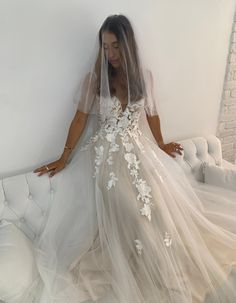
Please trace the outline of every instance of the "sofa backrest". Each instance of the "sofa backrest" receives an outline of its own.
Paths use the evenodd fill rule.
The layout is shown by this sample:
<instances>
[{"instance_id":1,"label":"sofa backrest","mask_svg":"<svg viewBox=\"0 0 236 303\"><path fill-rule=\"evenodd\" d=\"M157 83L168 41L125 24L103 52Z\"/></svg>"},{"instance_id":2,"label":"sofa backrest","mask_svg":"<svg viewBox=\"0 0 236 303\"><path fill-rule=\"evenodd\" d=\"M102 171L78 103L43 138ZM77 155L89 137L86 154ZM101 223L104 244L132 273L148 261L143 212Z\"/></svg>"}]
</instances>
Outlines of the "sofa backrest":
<instances>
[{"instance_id":1,"label":"sofa backrest","mask_svg":"<svg viewBox=\"0 0 236 303\"><path fill-rule=\"evenodd\" d=\"M179 141L178 142L183 146L184 150L182 155L177 154L175 159L178 163L183 169L186 174L187 175L191 174L196 180L200 182L204 182L204 179L202 165L205 162L213 164L220 166L222 165L222 154L221 141L214 135L210 135L202 137L194 137Z\"/></svg>"},{"instance_id":2,"label":"sofa backrest","mask_svg":"<svg viewBox=\"0 0 236 303\"><path fill-rule=\"evenodd\" d=\"M51 178L46 174L39 176L33 172L25 172L25 173L0 179L0 222L5 219L13 222L18 227L33 241L40 235L46 221L53 198L56 192L56 186L60 175L58 174Z\"/></svg>"}]
</instances>

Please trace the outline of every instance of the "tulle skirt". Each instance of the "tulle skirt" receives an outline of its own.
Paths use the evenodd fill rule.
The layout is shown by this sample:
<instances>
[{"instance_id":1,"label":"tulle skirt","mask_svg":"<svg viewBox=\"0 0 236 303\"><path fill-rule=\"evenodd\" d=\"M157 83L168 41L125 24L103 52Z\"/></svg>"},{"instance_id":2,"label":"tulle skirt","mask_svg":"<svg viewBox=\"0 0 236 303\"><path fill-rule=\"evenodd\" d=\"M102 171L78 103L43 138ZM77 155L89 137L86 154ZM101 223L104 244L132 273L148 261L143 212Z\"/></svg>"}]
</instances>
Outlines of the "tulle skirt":
<instances>
[{"instance_id":1,"label":"tulle skirt","mask_svg":"<svg viewBox=\"0 0 236 303\"><path fill-rule=\"evenodd\" d=\"M141 135L138 141L132 137L128 143L133 145L132 153L126 150L132 145L124 146L121 141L117 141L118 147L109 163L109 142L101 138L78 151L70 163L58 176L57 192L51 206L47 224L39 240L35 245L36 260L40 275L39 284L20 302L29 303L75 303L86 302L123 303L203 303L207 295L211 296L212 303L236 302L236 279L230 283L228 276L236 263L236 192L198 183L188 179L176 161L161 150L158 145ZM102 160L99 153L102 145Z\"/></svg>"}]
</instances>

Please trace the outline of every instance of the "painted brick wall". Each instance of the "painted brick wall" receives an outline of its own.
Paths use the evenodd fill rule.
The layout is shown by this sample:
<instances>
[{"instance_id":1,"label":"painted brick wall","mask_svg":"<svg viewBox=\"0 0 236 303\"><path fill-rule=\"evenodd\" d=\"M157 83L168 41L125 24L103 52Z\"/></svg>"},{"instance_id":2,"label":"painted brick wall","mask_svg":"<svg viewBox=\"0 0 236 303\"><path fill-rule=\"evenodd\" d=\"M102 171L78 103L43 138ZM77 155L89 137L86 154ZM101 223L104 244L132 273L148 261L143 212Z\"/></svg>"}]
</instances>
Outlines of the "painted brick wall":
<instances>
[{"instance_id":1,"label":"painted brick wall","mask_svg":"<svg viewBox=\"0 0 236 303\"><path fill-rule=\"evenodd\" d=\"M236 13L234 19L230 41L229 52L227 62L225 78L220 112L217 133L217 137L221 140L222 146L223 158L233 163L235 162L236 156Z\"/></svg>"}]
</instances>

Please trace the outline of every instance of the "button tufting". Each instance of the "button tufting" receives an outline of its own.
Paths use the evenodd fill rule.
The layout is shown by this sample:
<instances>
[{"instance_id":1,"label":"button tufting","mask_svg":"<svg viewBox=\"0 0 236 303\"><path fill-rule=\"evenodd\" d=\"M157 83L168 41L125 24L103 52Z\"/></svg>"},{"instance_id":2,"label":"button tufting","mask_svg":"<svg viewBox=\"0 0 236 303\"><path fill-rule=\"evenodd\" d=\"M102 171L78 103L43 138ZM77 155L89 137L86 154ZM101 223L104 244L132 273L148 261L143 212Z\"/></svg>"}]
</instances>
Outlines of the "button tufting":
<instances>
[{"instance_id":1,"label":"button tufting","mask_svg":"<svg viewBox=\"0 0 236 303\"><path fill-rule=\"evenodd\" d=\"M52 193L55 191L52 189L49 191Z\"/></svg>"},{"instance_id":2,"label":"button tufting","mask_svg":"<svg viewBox=\"0 0 236 303\"><path fill-rule=\"evenodd\" d=\"M25 218L23 217L21 217L20 220L20 222L25 222Z\"/></svg>"},{"instance_id":3,"label":"button tufting","mask_svg":"<svg viewBox=\"0 0 236 303\"><path fill-rule=\"evenodd\" d=\"M32 195L31 192L28 196L29 199L32 200Z\"/></svg>"},{"instance_id":4,"label":"button tufting","mask_svg":"<svg viewBox=\"0 0 236 303\"><path fill-rule=\"evenodd\" d=\"M8 205L8 201L6 200L5 199L3 203L5 204L3 205Z\"/></svg>"}]
</instances>

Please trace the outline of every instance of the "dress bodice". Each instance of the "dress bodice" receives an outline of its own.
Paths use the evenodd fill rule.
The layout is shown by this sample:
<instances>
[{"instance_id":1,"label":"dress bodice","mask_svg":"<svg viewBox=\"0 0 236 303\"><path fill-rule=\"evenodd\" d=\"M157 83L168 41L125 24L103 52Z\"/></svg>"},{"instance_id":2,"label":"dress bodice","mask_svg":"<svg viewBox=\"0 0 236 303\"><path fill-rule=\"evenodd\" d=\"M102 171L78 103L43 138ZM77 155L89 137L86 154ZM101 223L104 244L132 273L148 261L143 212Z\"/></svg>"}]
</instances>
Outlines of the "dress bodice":
<instances>
[{"instance_id":1,"label":"dress bodice","mask_svg":"<svg viewBox=\"0 0 236 303\"><path fill-rule=\"evenodd\" d=\"M84 148L95 142L99 139L103 139L109 143L115 143L117 136L118 136L125 140L131 137L137 141L141 133L138 122L144 105L145 99L143 98L137 101L128 103L123 111L122 106L120 100L115 96L109 99L112 101L109 106L104 107L104 112L99 114L99 126L94 136L90 138Z\"/></svg>"},{"instance_id":2,"label":"dress bodice","mask_svg":"<svg viewBox=\"0 0 236 303\"><path fill-rule=\"evenodd\" d=\"M125 128L129 125L133 125L137 123L139 119L140 113L141 115L141 110L144 106L144 98L134 102L131 101L129 104L128 103L123 111L122 106L120 99L115 96L114 95L111 99L112 103L110 109L108 105L108 110L104 111L104 115L103 113L101 113L100 118L101 126L103 127L108 124L114 126L112 127Z\"/></svg>"},{"instance_id":3,"label":"dress bodice","mask_svg":"<svg viewBox=\"0 0 236 303\"><path fill-rule=\"evenodd\" d=\"M123 111L121 102L118 97L114 96L113 95L112 99L114 102L114 108L117 108L119 112L120 110L123 114L127 111L128 111L133 108L136 110L140 108L144 105L144 98L141 98L140 100L133 102L131 100L131 103L127 105L126 106L124 110Z\"/></svg>"}]
</instances>

